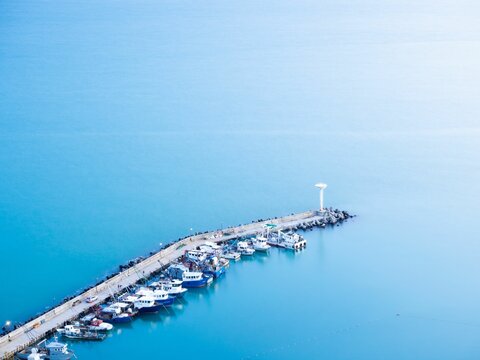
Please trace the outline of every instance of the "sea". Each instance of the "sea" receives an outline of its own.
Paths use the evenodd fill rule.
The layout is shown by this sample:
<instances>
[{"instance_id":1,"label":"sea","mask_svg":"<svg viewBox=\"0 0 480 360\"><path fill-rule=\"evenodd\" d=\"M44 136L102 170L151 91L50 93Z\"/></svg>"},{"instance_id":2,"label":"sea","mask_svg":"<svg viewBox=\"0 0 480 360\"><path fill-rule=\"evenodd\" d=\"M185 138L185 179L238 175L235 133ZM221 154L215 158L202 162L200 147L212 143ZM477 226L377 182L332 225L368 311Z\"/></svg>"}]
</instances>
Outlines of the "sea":
<instances>
[{"instance_id":1,"label":"sea","mask_svg":"<svg viewBox=\"0 0 480 360\"><path fill-rule=\"evenodd\" d=\"M480 358L480 94L480 4L468 0L417 1L328 0L200 1L176 0L96 1L5 0L0 3L0 324L10 320L14 325L47 309L118 269L119 265L189 234L317 208L320 202L315 182L326 182L325 205L358 215L341 225L302 233L309 242L306 250L296 253L273 249L270 254L232 263L225 276L206 288L188 292L184 300L167 311L140 317L128 326L117 326L102 343L68 342L79 359L384 359L463 360Z\"/></svg>"}]
</instances>

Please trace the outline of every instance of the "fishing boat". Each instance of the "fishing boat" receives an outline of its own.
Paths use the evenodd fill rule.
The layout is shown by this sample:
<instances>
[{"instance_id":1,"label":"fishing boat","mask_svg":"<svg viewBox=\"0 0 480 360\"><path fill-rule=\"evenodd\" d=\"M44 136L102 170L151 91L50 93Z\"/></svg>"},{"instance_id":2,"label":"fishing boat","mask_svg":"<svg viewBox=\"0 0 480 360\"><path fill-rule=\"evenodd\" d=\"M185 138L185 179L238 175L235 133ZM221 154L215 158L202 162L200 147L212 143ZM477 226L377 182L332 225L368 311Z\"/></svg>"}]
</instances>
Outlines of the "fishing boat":
<instances>
[{"instance_id":1,"label":"fishing boat","mask_svg":"<svg viewBox=\"0 0 480 360\"><path fill-rule=\"evenodd\" d=\"M151 289L144 287L142 287L135 292L135 295L140 296L144 296L150 298L151 298L159 305L159 309L162 307L172 305L175 299L175 297L171 296L169 296L168 292L164 291L165 290L159 289L151 290Z\"/></svg>"},{"instance_id":2,"label":"fishing boat","mask_svg":"<svg viewBox=\"0 0 480 360\"><path fill-rule=\"evenodd\" d=\"M186 288L196 288L203 287L209 284L213 281L213 277L210 275L205 274L201 272L195 272L187 271L182 274L182 279L183 283L182 286Z\"/></svg>"},{"instance_id":3,"label":"fishing boat","mask_svg":"<svg viewBox=\"0 0 480 360\"><path fill-rule=\"evenodd\" d=\"M218 251L214 249L209 246L205 245L200 245L197 249L207 255L215 255L217 252Z\"/></svg>"},{"instance_id":4,"label":"fishing boat","mask_svg":"<svg viewBox=\"0 0 480 360\"><path fill-rule=\"evenodd\" d=\"M195 262L202 262L206 260L207 258L207 254L204 252L200 250L189 250L185 252L185 258L188 260Z\"/></svg>"},{"instance_id":5,"label":"fishing boat","mask_svg":"<svg viewBox=\"0 0 480 360\"><path fill-rule=\"evenodd\" d=\"M218 255L221 251L221 246L215 243L210 241L206 241L204 244L199 246L199 250L200 250L208 254L214 255Z\"/></svg>"},{"instance_id":6,"label":"fishing boat","mask_svg":"<svg viewBox=\"0 0 480 360\"><path fill-rule=\"evenodd\" d=\"M223 254L222 257L226 259L231 260L237 261L240 260L241 256L241 254L237 252L233 251L228 251Z\"/></svg>"},{"instance_id":7,"label":"fishing boat","mask_svg":"<svg viewBox=\"0 0 480 360\"><path fill-rule=\"evenodd\" d=\"M15 354L15 358L19 360L68 360L72 359L75 355L73 351L69 349L67 344L61 343L57 341L57 338L54 338L54 341L48 343L44 340L34 347L30 347Z\"/></svg>"},{"instance_id":8,"label":"fishing boat","mask_svg":"<svg viewBox=\"0 0 480 360\"><path fill-rule=\"evenodd\" d=\"M306 247L306 240L301 236L298 234L294 233L292 234L280 234L279 238L280 237L283 237L283 241L281 241L279 246L280 246L287 249L294 250L298 250L302 249Z\"/></svg>"},{"instance_id":9,"label":"fishing boat","mask_svg":"<svg viewBox=\"0 0 480 360\"><path fill-rule=\"evenodd\" d=\"M228 259L220 257L219 260L219 264L225 268L226 269L230 267L230 261Z\"/></svg>"},{"instance_id":10,"label":"fishing boat","mask_svg":"<svg viewBox=\"0 0 480 360\"><path fill-rule=\"evenodd\" d=\"M221 250L221 246L214 242L210 241L205 241L204 245L209 247L215 250Z\"/></svg>"},{"instance_id":11,"label":"fishing boat","mask_svg":"<svg viewBox=\"0 0 480 360\"><path fill-rule=\"evenodd\" d=\"M246 256L250 256L254 254L256 250L251 247L250 247L248 243L244 241L239 241L237 244L237 250L241 255Z\"/></svg>"},{"instance_id":12,"label":"fishing boat","mask_svg":"<svg viewBox=\"0 0 480 360\"><path fill-rule=\"evenodd\" d=\"M81 326L83 326L92 331L102 331L104 332L109 331L113 329L113 325L109 323L96 318L94 313L87 315L80 319L81 320L77 323Z\"/></svg>"},{"instance_id":13,"label":"fishing boat","mask_svg":"<svg viewBox=\"0 0 480 360\"><path fill-rule=\"evenodd\" d=\"M176 263L170 266L167 271L169 275L173 278L181 280L183 288L196 288L205 286L209 284L213 281L213 277L205 274L199 271L192 271L188 269L185 265Z\"/></svg>"},{"instance_id":14,"label":"fishing boat","mask_svg":"<svg viewBox=\"0 0 480 360\"><path fill-rule=\"evenodd\" d=\"M264 252L268 252L271 246L267 243L267 238L266 238L262 236L258 236L252 240L253 247L255 251Z\"/></svg>"},{"instance_id":15,"label":"fishing boat","mask_svg":"<svg viewBox=\"0 0 480 360\"><path fill-rule=\"evenodd\" d=\"M94 331L86 330L88 329L74 325L70 324L62 328L57 329L57 332L63 336L75 340L86 340L101 341L106 338L106 334Z\"/></svg>"},{"instance_id":16,"label":"fishing boat","mask_svg":"<svg viewBox=\"0 0 480 360\"><path fill-rule=\"evenodd\" d=\"M271 246L281 247L282 238L279 235L275 233L272 233L268 235L267 240L267 244Z\"/></svg>"},{"instance_id":17,"label":"fishing boat","mask_svg":"<svg viewBox=\"0 0 480 360\"><path fill-rule=\"evenodd\" d=\"M187 289L182 287L182 281L177 279L173 279L171 280L164 280L150 284L154 287L163 290L167 292L169 296L171 296L175 298L180 298L184 296L185 292L189 291Z\"/></svg>"},{"instance_id":18,"label":"fishing boat","mask_svg":"<svg viewBox=\"0 0 480 360\"><path fill-rule=\"evenodd\" d=\"M208 258L208 259L203 265L202 271L205 274L213 276L214 279L216 279L223 275L225 272L225 267L220 263L219 259L215 256L212 256Z\"/></svg>"},{"instance_id":19,"label":"fishing boat","mask_svg":"<svg viewBox=\"0 0 480 360\"><path fill-rule=\"evenodd\" d=\"M105 321L109 323L114 323L118 324L131 322L136 314L136 312L132 309L131 304L119 302L112 304L101 309L97 315L100 320Z\"/></svg>"},{"instance_id":20,"label":"fishing boat","mask_svg":"<svg viewBox=\"0 0 480 360\"><path fill-rule=\"evenodd\" d=\"M160 311L164 305L158 302L152 297L148 295L137 295L139 296L127 294L119 298L122 302L133 304L134 308L140 313L154 313Z\"/></svg>"}]
</instances>

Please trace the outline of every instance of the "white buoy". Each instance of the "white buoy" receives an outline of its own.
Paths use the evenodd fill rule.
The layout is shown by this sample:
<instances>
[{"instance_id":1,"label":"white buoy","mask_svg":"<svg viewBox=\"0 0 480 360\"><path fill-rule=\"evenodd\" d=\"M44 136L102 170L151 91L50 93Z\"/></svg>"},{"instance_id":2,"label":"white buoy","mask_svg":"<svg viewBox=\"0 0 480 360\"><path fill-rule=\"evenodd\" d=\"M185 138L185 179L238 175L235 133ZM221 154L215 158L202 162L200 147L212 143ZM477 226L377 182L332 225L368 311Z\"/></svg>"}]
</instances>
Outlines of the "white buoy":
<instances>
[{"instance_id":1,"label":"white buoy","mask_svg":"<svg viewBox=\"0 0 480 360\"><path fill-rule=\"evenodd\" d=\"M323 199L323 195L324 189L328 188L327 187L327 184L323 183L318 183L314 186L320 189L320 211L324 212Z\"/></svg>"}]
</instances>

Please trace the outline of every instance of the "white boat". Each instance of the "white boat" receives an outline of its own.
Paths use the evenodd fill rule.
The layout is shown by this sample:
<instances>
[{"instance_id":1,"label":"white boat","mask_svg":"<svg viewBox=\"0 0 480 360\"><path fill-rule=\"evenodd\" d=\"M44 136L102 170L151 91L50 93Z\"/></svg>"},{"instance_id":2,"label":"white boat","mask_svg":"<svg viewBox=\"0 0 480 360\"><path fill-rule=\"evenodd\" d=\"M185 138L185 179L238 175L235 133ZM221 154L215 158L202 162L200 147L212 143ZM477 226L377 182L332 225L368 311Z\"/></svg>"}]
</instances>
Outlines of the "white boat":
<instances>
[{"instance_id":1,"label":"white boat","mask_svg":"<svg viewBox=\"0 0 480 360\"><path fill-rule=\"evenodd\" d=\"M184 295L186 291L187 293L188 289L182 287L183 281L176 279L172 279L174 280L170 280L167 282L163 282L162 285L162 289L167 292L170 296L174 296L176 298L180 298L184 296Z\"/></svg>"},{"instance_id":2,"label":"white boat","mask_svg":"<svg viewBox=\"0 0 480 360\"><path fill-rule=\"evenodd\" d=\"M254 254L256 250L251 247L250 247L248 243L244 241L241 241L237 243L237 251L242 255L246 256L250 256Z\"/></svg>"},{"instance_id":3,"label":"white boat","mask_svg":"<svg viewBox=\"0 0 480 360\"><path fill-rule=\"evenodd\" d=\"M218 251L219 250L214 249L211 247L207 245L201 245L197 248L200 249L197 251L200 251L206 255L206 256L211 255L216 255Z\"/></svg>"},{"instance_id":4,"label":"white boat","mask_svg":"<svg viewBox=\"0 0 480 360\"><path fill-rule=\"evenodd\" d=\"M76 324L80 326L85 326L88 330L95 331L109 331L113 329L113 325L107 322L105 322L95 317L95 314L92 313L85 316L81 318L79 322L75 323Z\"/></svg>"},{"instance_id":5,"label":"white boat","mask_svg":"<svg viewBox=\"0 0 480 360\"><path fill-rule=\"evenodd\" d=\"M126 323L132 321L137 312L132 309L132 304L126 303L118 302L102 308L98 312L97 317L106 322L111 323Z\"/></svg>"},{"instance_id":6,"label":"white boat","mask_svg":"<svg viewBox=\"0 0 480 360\"><path fill-rule=\"evenodd\" d=\"M267 252L270 248L271 247L267 242L267 238L266 238L262 236L258 236L252 240L253 248L257 251L263 252Z\"/></svg>"},{"instance_id":7,"label":"white boat","mask_svg":"<svg viewBox=\"0 0 480 360\"><path fill-rule=\"evenodd\" d=\"M221 266L225 268L225 269L229 268L230 264L230 261L227 259L223 257L222 256L219 260L220 267Z\"/></svg>"},{"instance_id":8,"label":"white boat","mask_svg":"<svg viewBox=\"0 0 480 360\"><path fill-rule=\"evenodd\" d=\"M220 247L219 245L215 243L210 241L207 241L203 244L215 250L219 250L221 249L221 245Z\"/></svg>"},{"instance_id":9,"label":"white boat","mask_svg":"<svg viewBox=\"0 0 480 360\"><path fill-rule=\"evenodd\" d=\"M56 329L58 333L70 339L81 340L92 340L99 341L104 340L106 336L104 333L100 333L95 331L91 331L83 327L77 326L72 324L68 324L63 328Z\"/></svg>"},{"instance_id":10,"label":"white boat","mask_svg":"<svg viewBox=\"0 0 480 360\"><path fill-rule=\"evenodd\" d=\"M48 343L44 340L34 347L30 347L15 354L15 359L22 360L40 360L44 359L49 360L69 360L76 357L72 350L68 349L68 345L57 341L56 337L52 342Z\"/></svg>"},{"instance_id":11,"label":"white boat","mask_svg":"<svg viewBox=\"0 0 480 360\"><path fill-rule=\"evenodd\" d=\"M279 246L292 250L298 250L302 249L306 247L306 241L303 237L298 234L294 233L295 234L282 234L279 236L283 238L283 241L280 242Z\"/></svg>"},{"instance_id":12,"label":"white boat","mask_svg":"<svg viewBox=\"0 0 480 360\"><path fill-rule=\"evenodd\" d=\"M194 262L201 262L205 261L207 257L206 253L200 250L189 250L185 252L185 257L189 260L193 261Z\"/></svg>"},{"instance_id":13,"label":"white boat","mask_svg":"<svg viewBox=\"0 0 480 360\"><path fill-rule=\"evenodd\" d=\"M209 284L213 281L213 276L207 275L201 272L197 272L185 271L182 275L183 286L187 288L196 288L205 286Z\"/></svg>"},{"instance_id":14,"label":"white boat","mask_svg":"<svg viewBox=\"0 0 480 360\"><path fill-rule=\"evenodd\" d=\"M237 252L231 251L230 251L223 254L222 257L226 259L231 260L237 261L240 260L241 256L241 254Z\"/></svg>"},{"instance_id":15,"label":"white boat","mask_svg":"<svg viewBox=\"0 0 480 360\"><path fill-rule=\"evenodd\" d=\"M148 288L143 287L141 288L135 292L135 295L140 296L145 296L151 298L152 298L159 304L163 306L169 306L173 304L175 298L174 297L169 295L168 292L161 289L158 289L152 290Z\"/></svg>"},{"instance_id":16,"label":"white boat","mask_svg":"<svg viewBox=\"0 0 480 360\"><path fill-rule=\"evenodd\" d=\"M160 289L166 292L171 296L176 298L180 298L189 290L187 289L182 287L182 281L177 279L174 279L170 280L161 280L161 281L150 284L150 286L155 288Z\"/></svg>"}]
</instances>

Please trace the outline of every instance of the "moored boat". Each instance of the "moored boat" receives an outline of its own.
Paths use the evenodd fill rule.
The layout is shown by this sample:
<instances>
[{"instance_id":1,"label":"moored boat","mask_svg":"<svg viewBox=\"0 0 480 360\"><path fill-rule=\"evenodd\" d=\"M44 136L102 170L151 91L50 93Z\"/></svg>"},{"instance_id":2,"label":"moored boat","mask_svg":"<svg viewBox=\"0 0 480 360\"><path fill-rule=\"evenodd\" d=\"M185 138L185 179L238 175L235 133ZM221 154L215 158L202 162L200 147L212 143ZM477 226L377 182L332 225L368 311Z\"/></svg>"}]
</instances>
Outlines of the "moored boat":
<instances>
[{"instance_id":1,"label":"moored boat","mask_svg":"<svg viewBox=\"0 0 480 360\"><path fill-rule=\"evenodd\" d=\"M72 359L75 355L73 351L69 349L67 344L61 343L57 341L57 337L53 341L48 343L44 340L34 347L30 347L15 354L15 358L21 360L38 360L42 359L49 360L68 360Z\"/></svg>"},{"instance_id":2,"label":"moored boat","mask_svg":"<svg viewBox=\"0 0 480 360\"><path fill-rule=\"evenodd\" d=\"M204 251L198 250L189 250L185 252L185 258L196 263L205 261L207 259L207 255Z\"/></svg>"},{"instance_id":3,"label":"moored boat","mask_svg":"<svg viewBox=\"0 0 480 360\"><path fill-rule=\"evenodd\" d=\"M226 259L231 260L237 261L240 260L241 256L241 254L237 252L233 251L228 251L221 256Z\"/></svg>"},{"instance_id":4,"label":"moored boat","mask_svg":"<svg viewBox=\"0 0 480 360\"><path fill-rule=\"evenodd\" d=\"M267 238L266 238L262 236L257 236L256 238L252 239L253 249L254 247L255 251L266 252L270 249L271 246L267 243Z\"/></svg>"},{"instance_id":5,"label":"moored boat","mask_svg":"<svg viewBox=\"0 0 480 360\"><path fill-rule=\"evenodd\" d=\"M105 340L106 334L94 331L88 330L85 328L70 324L62 328L57 329L57 332L63 336L73 340L87 340L100 341Z\"/></svg>"},{"instance_id":6,"label":"moored boat","mask_svg":"<svg viewBox=\"0 0 480 360\"><path fill-rule=\"evenodd\" d=\"M213 281L213 277L198 271L191 271L185 266L181 264L172 264L168 269L169 275L174 278L182 281L182 286L185 288L196 288L205 286L209 284Z\"/></svg>"},{"instance_id":7,"label":"moored boat","mask_svg":"<svg viewBox=\"0 0 480 360\"><path fill-rule=\"evenodd\" d=\"M282 242L281 241L279 246L292 250L298 250L302 249L306 247L306 241L301 235L294 233L292 234L281 234L281 237L283 237L283 241Z\"/></svg>"},{"instance_id":8,"label":"moored boat","mask_svg":"<svg viewBox=\"0 0 480 360\"><path fill-rule=\"evenodd\" d=\"M79 325L81 326L85 326L88 330L95 331L105 331L103 332L109 331L113 329L113 325L109 323L96 318L94 313L87 315L80 319Z\"/></svg>"},{"instance_id":9,"label":"moored boat","mask_svg":"<svg viewBox=\"0 0 480 360\"><path fill-rule=\"evenodd\" d=\"M135 295L140 296L144 296L152 299L159 305L159 309L162 307L172 305L175 299L175 297L171 296L169 296L168 292L165 291L161 289L158 289L152 290L148 288L144 287L142 287L135 292Z\"/></svg>"},{"instance_id":10,"label":"moored boat","mask_svg":"<svg viewBox=\"0 0 480 360\"><path fill-rule=\"evenodd\" d=\"M164 280L157 282L151 284L150 286L166 291L169 295L175 298L180 298L184 296L184 295L188 290L182 286L182 281L177 279L173 279L171 280Z\"/></svg>"},{"instance_id":11,"label":"moored boat","mask_svg":"<svg viewBox=\"0 0 480 360\"><path fill-rule=\"evenodd\" d=\"M124 303L118 302L102 308L101 308L97 315L100 320L105 321L109 323L113 323L118 324L131 322L136 314L136 312L132 310L131 304Z\"/></svg>"},{"instance_id":12,"label":"moored boat","mask_svg":"<svg viewBox=\"0 0 480 360\"><path fill-rule=\"evenodd\" d=\"M205 274L201 272L195 272L187 271L182 274L183 286L183 287L188 288L196 288L203 287L209 284L213 281L213 277L210 275Z\"/></svg>"},{"instance_id":13,"label":"moored boat","mask_svg":"<svg viewBox=\"0 0 480 360\"><path fill-rule=\"evenodd\" d=\"M146 295L133 295L127 294L119 298L122 302L133 304L135 310L136 310L140 313L154 313L160 311L164 305L156 301L152 296Z\"/></svg>"},{"instance_id":14,"label":"moored boat","mask_svg":"<svg viewBox=\"0 0 480 360\"><path fill-rule=\"evenodd\" d=\"M215 279L219 278L221 276L226 272L225 267L219 260L217 256L210 256L207 260L203 265L202 270L204 274L211 275Z\"/></svg>"},{"instance_id":15,"label":"moored boat","mask_svg":"<svg viewBox=\"0 0 480 360\"><path fill-rule=\"evenodd\" d=\"M248 243L244 241L239 241L237 244L237 250L241 255L246 256L250 256L254 254L256 250L251 247L250 247Z\"/></svg>"}]
</instances>

